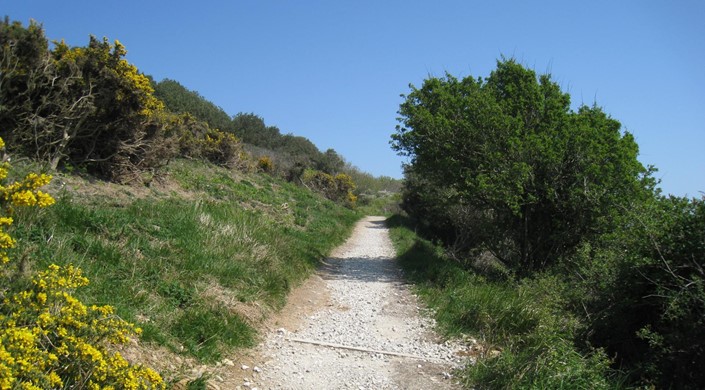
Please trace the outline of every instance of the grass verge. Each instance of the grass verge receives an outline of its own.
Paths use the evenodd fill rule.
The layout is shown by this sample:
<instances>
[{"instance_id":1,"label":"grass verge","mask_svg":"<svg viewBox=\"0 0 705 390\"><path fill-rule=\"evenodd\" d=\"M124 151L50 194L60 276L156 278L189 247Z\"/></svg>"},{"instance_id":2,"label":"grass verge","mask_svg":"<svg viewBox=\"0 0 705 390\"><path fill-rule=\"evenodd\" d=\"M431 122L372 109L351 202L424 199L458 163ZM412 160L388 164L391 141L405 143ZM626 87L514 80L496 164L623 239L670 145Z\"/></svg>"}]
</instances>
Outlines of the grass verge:
<instances>
[{"instance_id":1,"label":"grass verge","mask_svg":"<svg viewBox=\"0 0 705 390\"><path fill-rule=\"evenodd\" d=\"M478 339L480 346L476 363L468 365L461 374L464 385L468 388L495 389L608 389L621 387L609 369L609 362L603 352L585 346L581 349L573 345L581 324L562 307L563 283L549 274L522 280L490 280L461 266L444 255L442 249L415 235L408 220L396 214L387 220L400 263L408 279L414 283L422 299L434 310L441 330L451 336L470 335Z\"/></svg>"}]
</instances>

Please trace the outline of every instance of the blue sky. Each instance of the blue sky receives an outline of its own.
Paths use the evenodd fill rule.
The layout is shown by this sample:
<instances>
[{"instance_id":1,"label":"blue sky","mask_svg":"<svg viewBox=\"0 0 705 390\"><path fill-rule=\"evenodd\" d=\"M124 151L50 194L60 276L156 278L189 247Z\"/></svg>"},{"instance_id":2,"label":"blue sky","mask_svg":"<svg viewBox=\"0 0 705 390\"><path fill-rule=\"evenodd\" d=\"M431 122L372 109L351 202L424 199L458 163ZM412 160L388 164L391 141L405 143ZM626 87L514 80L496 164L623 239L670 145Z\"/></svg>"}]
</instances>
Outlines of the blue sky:
<instances>
[{"instance_id":1,"label":"blue sky","mask_svg":"<svg viewBox=\"0 0 705 390\"><path fill-rule=\"evenodd\" d=\"M401 159L389 148L389 139L395 128L398 107L411 82L417 86L428 76L443 76L446 71L458 77L489 75L501 55L512 57L540 73L549 73L572 97L573 105L596 103L637 137L643 163L657 166L664 192L698 197L705 188L705 4L701 1L386 1L255 1L112 1L0 0L0 13L27 24L31 17L43 24L49 39L64 39L71 45L86 45L89 34L123 42L128 51L127 59L155 79L172 78L222 107L227 113L254 112L284 132L309 137L320 149L333 148L353 164L373 174L401 177Z\"/></svg>"}]
</instances>

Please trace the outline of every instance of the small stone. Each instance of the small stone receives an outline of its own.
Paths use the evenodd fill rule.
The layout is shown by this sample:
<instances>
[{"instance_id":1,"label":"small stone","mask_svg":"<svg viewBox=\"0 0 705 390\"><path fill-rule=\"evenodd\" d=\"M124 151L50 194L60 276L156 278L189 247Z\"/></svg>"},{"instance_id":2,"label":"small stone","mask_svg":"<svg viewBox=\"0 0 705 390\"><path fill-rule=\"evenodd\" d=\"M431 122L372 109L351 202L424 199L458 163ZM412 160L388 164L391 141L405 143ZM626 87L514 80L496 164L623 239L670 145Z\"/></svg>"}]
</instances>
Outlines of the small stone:
<instances>
[{"instance_id":1,"label":"small stone","mask_svg":"<svg viewBox=\"0 0 705 390\"><path fill-rule=\"evenodd\" d=\"M233 361L229 359L224 359L220 362L224 365L233 366L235 365Z\"/></svg>"}]
</instances>

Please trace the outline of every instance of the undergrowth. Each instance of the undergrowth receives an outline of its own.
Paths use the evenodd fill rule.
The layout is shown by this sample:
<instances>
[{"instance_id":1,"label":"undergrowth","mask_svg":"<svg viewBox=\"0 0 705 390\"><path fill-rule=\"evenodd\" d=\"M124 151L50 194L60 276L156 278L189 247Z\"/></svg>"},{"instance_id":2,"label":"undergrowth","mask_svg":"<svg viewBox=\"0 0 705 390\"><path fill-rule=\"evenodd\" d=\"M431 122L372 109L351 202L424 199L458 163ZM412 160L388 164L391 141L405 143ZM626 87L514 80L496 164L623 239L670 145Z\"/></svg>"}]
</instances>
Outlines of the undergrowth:
<instances>
[{"instance_id":1,"label":"undergrowth","mask_svg":"<svg viewBox=\"0 0 705 390\"><path fill-rule=\"evenodd\" d=\"M408 279L415 283L422 298L434 310L441 330L451 336L470 335L478 339L479 345L475 364L468 364L461 374L464 384L468 388L493 389L609 389L622 387L615 375L609 368L609 361L602 351L573 344L581 325L570 313L562 308L562 290L566 287L556 278L547 274L520 280L509 278L488 278L467 269L445 256L441 248L417 236L403 217L396 215L387 221L402 266Z\"/></svg>"}]
</instances>

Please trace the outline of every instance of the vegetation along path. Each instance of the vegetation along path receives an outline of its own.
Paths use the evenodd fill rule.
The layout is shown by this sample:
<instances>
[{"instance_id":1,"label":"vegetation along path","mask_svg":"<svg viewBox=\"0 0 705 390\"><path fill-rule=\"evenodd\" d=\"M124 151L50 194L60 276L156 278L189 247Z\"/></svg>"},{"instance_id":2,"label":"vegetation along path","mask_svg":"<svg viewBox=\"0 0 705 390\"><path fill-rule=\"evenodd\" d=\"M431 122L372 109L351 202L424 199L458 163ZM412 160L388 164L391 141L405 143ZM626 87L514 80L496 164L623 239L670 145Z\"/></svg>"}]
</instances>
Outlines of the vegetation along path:
<instances>
[{"instance_id":1,"label":"vegetation along path","mask_svg":"<svg viewBox=\"0 0 705 390\"><path fill-rule=\"evenodd\" d=\"M252 373L244 379L243 388L276 389L368 389L456 388L450 372L463 363L457 352L463 349L462 345L447 341L442 342L433 330L434 323L419 306L416 298L401 278L401 273L394 260L394 250L382 217L367 217L358 223L351 238L333 253L318 276L314 276L304 287L293 294L287 306L270 333L258 348L258 364L240 367Z\"/></svg>"}]
</instances>

